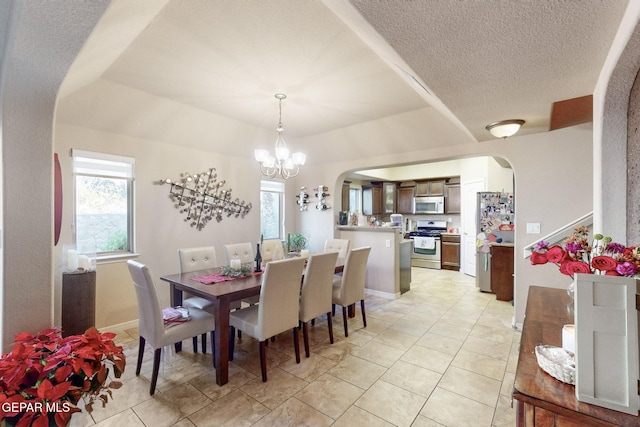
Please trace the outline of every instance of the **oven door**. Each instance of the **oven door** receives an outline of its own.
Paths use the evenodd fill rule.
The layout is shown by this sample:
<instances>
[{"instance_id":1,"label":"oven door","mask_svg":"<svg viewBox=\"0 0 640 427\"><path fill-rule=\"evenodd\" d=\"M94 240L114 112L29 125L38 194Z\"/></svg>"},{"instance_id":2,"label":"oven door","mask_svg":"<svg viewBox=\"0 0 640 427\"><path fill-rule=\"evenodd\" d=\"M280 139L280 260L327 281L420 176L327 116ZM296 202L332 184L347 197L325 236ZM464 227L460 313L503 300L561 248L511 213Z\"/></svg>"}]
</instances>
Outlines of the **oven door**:
<instances>
[{"instance_id":1,"label":"oven door","mask_svg":"<svg viewBox=\"0 0 640 427\"><path fill-rule=\"evenodd\" d=\"M441 244L440 237L410 236L413 241L413 247L411 259L411 265L415 267L420 267L437 269L441 269Z\"/></svg>"}]
</instances>

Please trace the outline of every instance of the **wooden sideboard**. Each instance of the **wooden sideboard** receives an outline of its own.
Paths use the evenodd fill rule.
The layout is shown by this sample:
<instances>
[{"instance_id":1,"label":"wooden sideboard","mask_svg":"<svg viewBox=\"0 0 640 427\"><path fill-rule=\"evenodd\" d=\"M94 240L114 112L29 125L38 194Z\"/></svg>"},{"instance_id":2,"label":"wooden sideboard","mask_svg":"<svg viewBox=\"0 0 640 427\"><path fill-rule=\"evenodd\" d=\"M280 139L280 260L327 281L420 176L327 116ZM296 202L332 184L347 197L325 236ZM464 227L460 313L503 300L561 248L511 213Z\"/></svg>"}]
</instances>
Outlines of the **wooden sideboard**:
<instances>
[{"instance_id":1,"label":"wooden sideboard","mask_svg":"<svg viewBox=\"0 0 640 427\"><path fill-rule=\"evenodd\" d=\"M578 401L575 395L575 387L555 379L546 373L538 366L534 350L536 345L543 344L561 347L562 343L562 325L573 323L573 303L564 289L556 289L532 286L529 291L521 339L518 363L515 377L513 395L517 405L517 413L516 426L534 427L623 426L640 426L640 417L635 416Z\"/></svg>"}]
</instances>

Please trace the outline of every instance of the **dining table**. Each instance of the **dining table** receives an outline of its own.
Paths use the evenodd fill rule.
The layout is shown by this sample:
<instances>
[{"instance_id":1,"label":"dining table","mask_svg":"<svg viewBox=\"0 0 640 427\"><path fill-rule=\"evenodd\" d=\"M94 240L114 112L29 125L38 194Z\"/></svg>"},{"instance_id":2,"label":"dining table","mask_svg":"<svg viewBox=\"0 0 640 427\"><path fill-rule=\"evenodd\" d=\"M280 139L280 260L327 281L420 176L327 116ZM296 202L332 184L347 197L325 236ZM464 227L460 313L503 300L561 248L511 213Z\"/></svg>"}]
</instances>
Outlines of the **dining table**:
<instances>
[{"instance_id":1,"label":"dining table","mask_svg":"<svg viewBox=\"0 0 640 427\"><path fill-rule=\"evenodd\" d=\"M215 268L184 273L180 273L161 276L160 279L170 285L170 299L172 307L181 306L183 301L183 292L204 298L212 301L214 309L215 326L214 333L214 364L216 371L216 383L221 386L228 382L229 368L229 341L230 337L229 320L230 306L232 301L236 301L259 295L262 281L262 272L254 272L245 276L236 278L220 278L220 268ZM339 262L335 268L335 274L341 273L345 267ZM180 342L177 346L178 352L181 348ZM203 283L209 281L213 283Z\"/></svg>"}]
</instances>

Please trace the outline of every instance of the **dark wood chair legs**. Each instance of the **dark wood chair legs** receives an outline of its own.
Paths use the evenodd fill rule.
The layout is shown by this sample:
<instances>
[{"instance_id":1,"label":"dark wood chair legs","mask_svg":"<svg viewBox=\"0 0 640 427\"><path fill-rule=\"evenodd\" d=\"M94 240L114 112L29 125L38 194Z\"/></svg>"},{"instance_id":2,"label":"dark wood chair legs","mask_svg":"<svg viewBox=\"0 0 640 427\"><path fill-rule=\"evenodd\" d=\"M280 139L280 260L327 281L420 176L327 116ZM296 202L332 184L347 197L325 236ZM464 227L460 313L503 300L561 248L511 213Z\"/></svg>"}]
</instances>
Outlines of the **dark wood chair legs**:
<instances>
[{"instance_id":1,"label":"dark wood chair legs","mask_svg":"<svg viewBox=\"0 0 640 427\"><path fill-rule=\"evenodd\" d=\"M334 343L333 330L333 317L331 312L328 312L327 315L328 330L330 339L330 343L332 344Z\"/></svg>"},{"instance_id":2,"label":"dark wood chair legs","mask_svg":"<svg viewBox=\"0 0 640 427\"><path fill-rule=\"evenodd\" d=\"M266 370L267 366L266 357L266 344L267 340L259 342L259 346L260 360L262 376L262 381L265 382L267 381L267 374Z\"/></svg>"},{"instance_id":3,"label":"dark wood chair legs","mask_svg":"<svg viewBox=\"0 0 640 427\"><path fill-rule=\"evenodd\" d=\"M161 356L162 349L160 348L159 348L154 351L154 356L152 376L150 388L150 395L154 395L157 382L158 375Z\"/></svg>"},{"instance_id":4,"label":"dark wood chair legs","mask_svg":"<svg viewBox=\"0 0 640 427\"><path fill-rule=\"evenodd\" d=\"M193 349L194 353L197 353L198 345L197 336L193 336L195 337L192 337L192 341Z\"/></svg>"},{"instance_id":5,"label":"dark wood chair legs","mask_svg":"<svg viewBox=\"0 0 640 427\"><path fill-rule=\"evenodd\" d=\"M233 361L234 354L235 340L235 327L231 326L229 328L229 358L228 356L229 361Z\"/></svg>"},{"instance_id":6,"label":"dark wood chair legs","mask_svg":"<svg viewBox=\"0 0 640 427\"><path fill-rule=\"evenodd\" d=\"M303 340L305 352L305 355L308 359L310 356L309 340L308 333L308 323L306 322L302 322Z\"/></svg>"},{"instance_id":7,"label":"dark wood chair legs","mask_svg":"<svg viewBox=\"0 0 640 427\"><path fill-rule=\"evenodd\" d=\"M367 324L366 325L365 307L365 303L364 299L360 301L361 305L361 309L363 322L364 327L366 328Z\"/></svg>"},{"instance_id":8,"label":"dark wood chair legs","mask_svg":"<svg viewBox=\"0 0 640 427\"><path fill-rule=\"evenodd\" d=\"M348 337L347 315L347 307L344 307L343 305L342 310L343 320L345 337Z\"/></svg>"},{"instance_id":9,"label":"dark wood chair legs","mask_svg":"<svg viewBox=\"0 0 640 427\"><path fill-rule=\"evenodd\" d=\"M300 364L300 358L299 343L298 328L294 326L293 331L294 345L295 349L296 363Z\"/></svg>"},{"instance_id":10,"label":"dark wood chair legs","mask_svg":"<svg viewBox=\"0 0 640 427\"><path fill-rule=\"evenodd\" d=\"M140 374L144 352L146 341L144 337L140 336L139 339L139 347L137 364L136 371L136 377Z\"/></svg>"}]
</instances>

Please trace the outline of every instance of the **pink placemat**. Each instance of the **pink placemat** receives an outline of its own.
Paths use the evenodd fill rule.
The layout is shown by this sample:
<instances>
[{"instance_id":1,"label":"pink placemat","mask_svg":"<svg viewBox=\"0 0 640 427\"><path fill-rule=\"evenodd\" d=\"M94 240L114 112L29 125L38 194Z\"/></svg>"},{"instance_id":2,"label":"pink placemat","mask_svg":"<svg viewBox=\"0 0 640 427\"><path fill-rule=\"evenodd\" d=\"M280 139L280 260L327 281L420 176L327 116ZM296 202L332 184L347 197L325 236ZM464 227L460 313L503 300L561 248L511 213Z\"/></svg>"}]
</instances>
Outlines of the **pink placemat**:
<instances>
[{"instance_id":1,"label":"pink placemat","mask_svg":"<svg viewBox=\"0 0 640 427\"><path fill-rule=\"evenodd\" d=\"M193 280L205 284L213 284L222 282L227 281L232 281L241 277L235 277L225 276L218 273L208 275L195 277L190 280ZM255 272L250 275L257 275L262 274L262 272ZM245 277L247 276L242 276Z\"/></svg>"}]
</instances>

